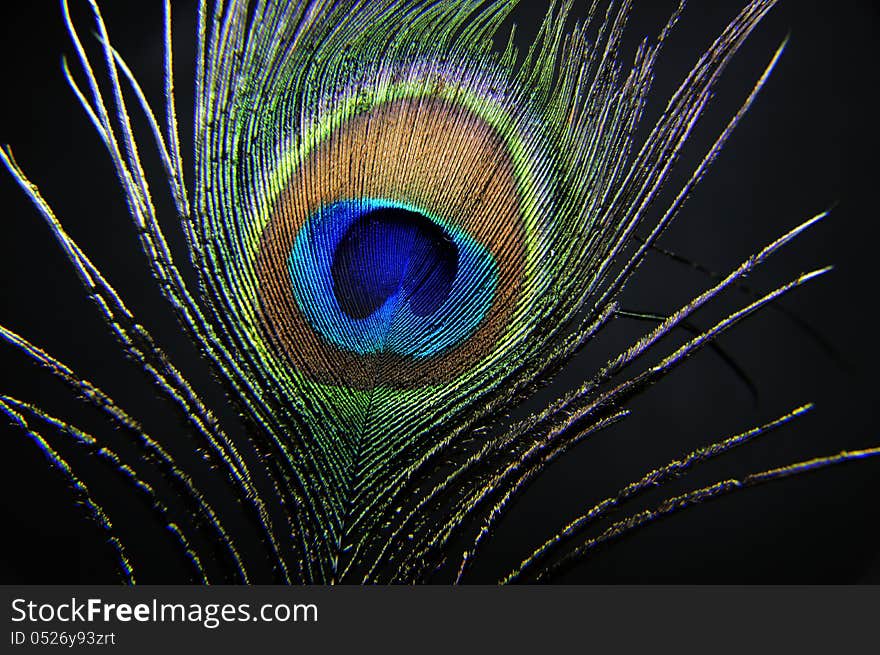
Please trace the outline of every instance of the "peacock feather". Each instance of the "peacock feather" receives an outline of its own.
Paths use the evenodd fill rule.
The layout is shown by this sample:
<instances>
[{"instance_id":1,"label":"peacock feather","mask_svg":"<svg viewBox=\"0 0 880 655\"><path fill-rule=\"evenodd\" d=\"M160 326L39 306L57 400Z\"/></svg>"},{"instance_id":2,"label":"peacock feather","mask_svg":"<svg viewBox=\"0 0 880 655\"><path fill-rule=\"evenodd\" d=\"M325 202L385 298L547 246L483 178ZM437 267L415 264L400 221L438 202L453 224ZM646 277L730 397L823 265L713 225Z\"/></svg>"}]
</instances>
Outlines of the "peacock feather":
<instances>
[{"instance_id":1,"label":"peacock feather","mask_svg":"<svg viewBox=\"0 0 880 655\"><path fill-rule=\"evenodd\" d=\"M7 146L0 158L38 210L115 340L181 420L202 463L180 455L181 446L125 409L125 403L8 327L0 328L3 340L46 369L116 428L110 437L11 396L0 396L0 408L43 452L106 534L125 582L135 583L138 562L109 514L64 452L78 448L107 463L167 528L197 582L270 580L292 583L464 581L514 503L560 456L627 417L634 399L733 327L830 270L817 267L786 279L697 329L694 318L827 215L823 211L759 248L673 312L658 316L626 310L620 296L700 182L763 88L784 51L781 43L723 128L681 177L679 167L733 57L775 4L773 0L748 1L697 61L651 126L643 121L658 60L685 9L682 1L654 39L641 41L630 63L622 55L631 2L594 2L579 20L570 1L550 3L531 45L524 49L508 23L517 1L342 0L305 2L224 0L198 3L192 147L182 147L176 105L170 0L164 1L164 110L157 113L110 37L97 2L87 0L95 40L85 39L67 1L60 2L75 56L63 73L109 155L155 286L223 389L238 416L212 406L174 357L69 233ZM805 414L812 406L800 405L653 469L603 500L592 503L520 554L500 582L545 580L606 544L662 517L743 488L880 453L878 448L850 450L678 490L647 509L626 514L627 502ZM624 315L654 321L646 331L588 370L580 358ZM578 365L578 382L561 389L552 383ZM183 257L168 234L171 227L184 237ZM150 170L148 148L158 152L159 175ZM222 503L223 492L237 498L241 512ZM258 548L245 544L245 531L256 531ZM168 221L165 193L179 224ZM688 335L670 348L668 336Z\"/></svg>"}]
</instances>

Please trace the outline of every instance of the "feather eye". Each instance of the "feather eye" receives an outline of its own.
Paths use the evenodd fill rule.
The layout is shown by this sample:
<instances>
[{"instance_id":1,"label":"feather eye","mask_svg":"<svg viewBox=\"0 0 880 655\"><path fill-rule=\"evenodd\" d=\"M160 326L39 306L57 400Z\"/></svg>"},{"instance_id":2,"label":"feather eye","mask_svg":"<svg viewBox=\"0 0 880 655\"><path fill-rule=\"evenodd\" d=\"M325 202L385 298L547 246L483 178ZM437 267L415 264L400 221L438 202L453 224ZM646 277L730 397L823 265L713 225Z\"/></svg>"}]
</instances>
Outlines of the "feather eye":
<instances>
[{"instance_id":1,"label":"feather eye","mask_svg":"<svg viewBox=\"0 0 880 655\"><path fill-rule=\"evenodd\" d=\"M532 47L520 52L512 31L503 50L494 47L516 2L398 0L199 3L192 185L187 183L173 92L170 1L165 3L167 109L161 121L110 38L96 2L87 2L97 26L97 56L82 42L66 2L61 4L81 70L64 73L111 157L154 282L240 412L244 431L225 424L71 236L7 149L0 150L3 162L41 213L125 354L139 364L156 390L182 416L194 442L249 513L263 550L281 582L407 582L427 580L441 568L461 582L513 502L561 455L628 416L630 401L738 323L827 272L826 267L798 275L736 308L705 330L693 329L690 319L825 216L814 217L765 246L607 361L546 402L510 415L553 379L623 312L617 302L621 292L701 180L767 81L785 46L780 47L724 129L664 206L659 202L731 59L776 2L750 0L699 59L643 139L637 140L657 61L684 7L681 2L655 40L642 43L630 65L620 55L631 3L596 4L584 20L573 20L571 2L551 2ZM116 468L154 503L200 580L253 580L251 565L217 505L175 458L110 396L11 330L0 328L2 339L45 367L132 437L139 459L107 449ZM541 580L608 540L694 503L787 475L880 454L876 449L851 451L694 489L626 519L612 519L609 512L641 493L806 413L804 406L762 426L728 438L647 474L536 544L501 581ZM143 113L160 157L199 287L189 286L168 240L140 156L146 138L132 128L134 110ZM99 438L5 395L0 408L35 439L66 476L71 469L30 422L95 446ZM154 490L167 487L186 501L193 515L179 522ZM692 333L682 345L664 352L663 338L683 327ZM113 535L129 581L136 564ZM199 551L204 542L221 546L222 563ZM583 533L601 520L612 522L598 538ZM88 501L105 527L103 508Z\"/></svg>"},{"instance_id":2,"label":"feather eye","mask_svg":"<svg viewBox=\"0 0 880 655\"><path fill-rule=\"evenodd\" d=\"M444 102L388 101L339 128L303 162L272 205L275 209L260 238L257 273L262 322L295 367L332 384L361 388L426 386L463 375L490 354L509 327L523 288L526 232L509 154L488 124L463 114Z\"/></svg>"}]
</instances>

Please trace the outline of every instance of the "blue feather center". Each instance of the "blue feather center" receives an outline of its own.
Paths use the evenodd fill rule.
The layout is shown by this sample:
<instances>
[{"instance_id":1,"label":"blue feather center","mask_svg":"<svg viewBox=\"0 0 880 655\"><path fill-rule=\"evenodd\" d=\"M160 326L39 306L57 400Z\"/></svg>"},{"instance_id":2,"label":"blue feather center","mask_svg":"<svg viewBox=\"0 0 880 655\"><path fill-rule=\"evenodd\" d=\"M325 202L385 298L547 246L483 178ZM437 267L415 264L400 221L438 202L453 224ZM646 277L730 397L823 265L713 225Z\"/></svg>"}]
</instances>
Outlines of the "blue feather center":
<instances>
[{"instance_id":1,"label":"blue feather center","mask_svg":"<svg viewBox=\"0 0 880 655\"><path fill-rule=\"evenodd\" d=\"M489 251L465 232L404 204L378 199L347 200L321 208L304 223L296 237L289 260L293 292L300 311L319 334L338 347L363 355L383 352L418 358L431 357L460 344L477 329L492 305L498 281L497 263Z\"/></svg>"}]
</instances>

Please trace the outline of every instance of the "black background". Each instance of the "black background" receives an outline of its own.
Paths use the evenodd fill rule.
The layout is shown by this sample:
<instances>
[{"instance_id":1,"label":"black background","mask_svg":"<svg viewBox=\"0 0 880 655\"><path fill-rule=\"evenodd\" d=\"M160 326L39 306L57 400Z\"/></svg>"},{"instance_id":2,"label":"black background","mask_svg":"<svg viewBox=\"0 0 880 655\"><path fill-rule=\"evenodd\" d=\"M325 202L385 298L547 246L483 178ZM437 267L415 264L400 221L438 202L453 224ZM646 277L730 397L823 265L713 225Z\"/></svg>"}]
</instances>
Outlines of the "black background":
<instances>
[{"instance_id":1,"label":"black background","mask_svg":"<svg viewBox=\"0 0 880 655\"><path fill-rule=\"evenodd\" d=\"M834 263L833 275L783 301L836 346L838 361L778 312L766 311L720 341L758 386L758 399L710 352L703 353L632 404L633 416L623 424L598 435L557 464L515 505L475 570L474 581L490 581L564 521L646 471L700 445L770 419L810 400L819 404L812 415L698 471L669 492L801 459L880 443L875 417L877 353L873 340L876 267L876 41L878 14L871 2L787 0L774 10L737 56L678 170L681 182L746 95L781 40L790 32L792 40L771 82L662 244L712 269L725 271L793 225L833 205L833 216L772 261L749 281L760 290L807 270ZM597 554L562 581L674 583L880 582L880 462L871 460L740 493L660 522ZM0 34L0 142L11 144L18 160L46 197L72 235L225 419L230 411L150 282L107 157L62 78L59 57L72 54L56 1L6 4ZM185 458L187 446L178 424L133 366L122 359L43 224L8 174L1 175L0 322L47 350L101 386ZM0 583L114 582L112 552L35 446L2 422L2 543ZM183 569L153 516L105 472L72 451L64 450L129 542L143 582L183 582ZM650 125L679 81L739 7L739 0L692 2L662 56L644 124ZM161 1L104 3L110 34L158 109L161 98ZM709 283L704 276L661 257L652 257L625 293L626 307L646 311L671 311ZM10 347L0 350L1 392L36 403L91 430L101 423ZM194 3L175 0L176 64L184 153L189 156ZM646 330L645 324L620 321L571 365L557 384L575 384L612 353ZM671 10L672 2L635 2L624 58L628 63L639 37L656 35ZM533 33L545 3L524 2L515 15L525 34ZM748 298L735 293L697 319L703 326ZM86 39L92 24L76 0L74 15ZM165 229L183 262L177 228L169 221ZM655 493L644 500L650 506L664 496ZM169 200L156 193L166 216Z\"/></svg>"}]
</instances>

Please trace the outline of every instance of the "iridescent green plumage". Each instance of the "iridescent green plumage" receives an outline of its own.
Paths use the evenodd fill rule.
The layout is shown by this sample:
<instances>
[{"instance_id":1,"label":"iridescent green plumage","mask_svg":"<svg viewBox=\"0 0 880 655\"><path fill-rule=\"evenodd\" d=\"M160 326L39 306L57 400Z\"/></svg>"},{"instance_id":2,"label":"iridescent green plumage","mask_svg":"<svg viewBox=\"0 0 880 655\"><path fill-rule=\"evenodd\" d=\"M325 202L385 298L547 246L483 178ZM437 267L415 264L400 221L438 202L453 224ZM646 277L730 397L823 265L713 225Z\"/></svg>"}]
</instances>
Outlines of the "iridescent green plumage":
<instances>
[{"instance_id":1,"label":"iridescent green plumage","mask_svg":"<svg viewBox=\"0 0 880 655\"><path fill-rule=\"evenodd\" d=\"M186 186L171 86L170 7L166 4L168 112L162 127L119 55L112 49L97 7L92 2L111 92L103 92L72 23L70 27L87 83L71 83L113 159L154 280L240 410L271 484L271 494L261 490L238 438L229 433L65 231L7 151L2 158L40 209L122 346L185 417L199 447L209 452L252 514L283 582L420 581L450 559L461 577L512 500L562 452L627 415L625 401L660 378L726 329L826 270L798 276L700 334L650 368L631 375L625 370L705 304L819 219L807 222L758 254L569 392L521 420L507 420L507 412L568 363L614 317L622 288L703 175L763 85L782 51L776 53L744 104L658 220L648 213L713 93L722 70L774 1L751 1L699 61L642 144L633 143L655 64L678 11L653 45L643 44L628 71L617 56L630 4L624 2L567 29L571 3L553 3L530 51L518 53L512 35L501 53L492 44L515 2L384 2L221 2L200 8L196 87L194 185ZM203 530L221 544L236 579L249 581L248 566L216 511L161 446L107 396L16 335L4 330L4 338L50 368L153 453L166 479L193 504ZM162 233L124 100L128 81L152 128L199 281L198 293L188 287ZM10 397L1 407L27 430L26 417L90 441L88 435ZM572 527L549 540L521 569L530 571L576 536ZM187 534L177 526L175 534L201 579L209 578ZM371 310L372 324L342 309L348 293ZM426 282L452 258L456 273L449 285ZM361 267L338 264L344 239L357 241L351 261L368 262ZM433 311L415 319L416 294ZM388 217L387 208L408 212L409 222ZM43 448L64 472L70 469L47 445ZM377 280L392 259L399 272ZM622 493L631 496L655 480L651 478ZM878 453L841 454L834 462ZM471 325L459 315L478 313ZM120 543L120 562L131 568Z\"/></svg>"}]
</instances>

